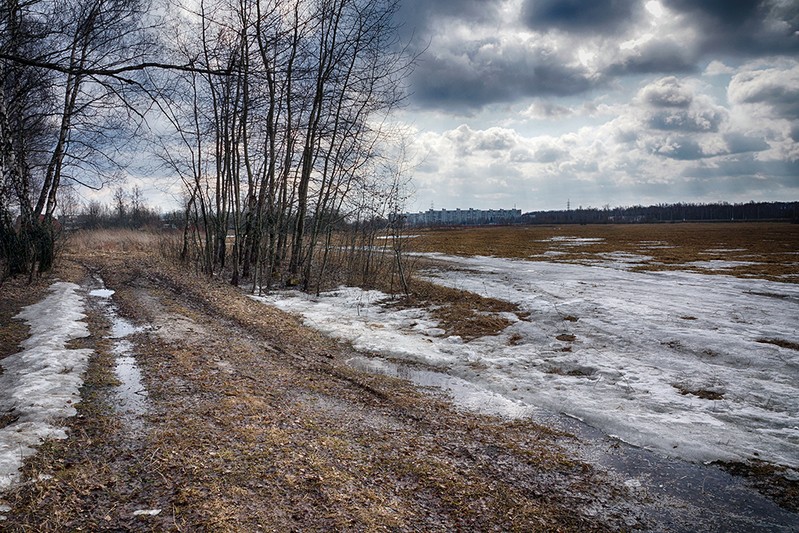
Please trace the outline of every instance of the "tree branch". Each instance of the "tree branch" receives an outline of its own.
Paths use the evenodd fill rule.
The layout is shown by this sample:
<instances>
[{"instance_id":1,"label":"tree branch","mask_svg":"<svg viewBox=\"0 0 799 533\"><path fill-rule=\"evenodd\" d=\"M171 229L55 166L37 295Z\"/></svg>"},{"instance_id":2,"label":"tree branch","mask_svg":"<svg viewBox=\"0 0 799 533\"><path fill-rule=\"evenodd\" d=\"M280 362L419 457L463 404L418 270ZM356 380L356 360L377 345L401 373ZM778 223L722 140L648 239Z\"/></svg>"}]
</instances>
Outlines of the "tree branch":
<instances>
[{"instance_id":1,"label":"tree branch","mask_svg":"<svg viewBox=\"0 0 799 533\"><path fill-rule=\"evenodd\" d=\"M22 65L46 69L75 76L106 76L115 78L127 83L137 83L120 75L122 74L150 69L156 69L214 75L227 76L233 73L233 68L223 70L200 68L189 65L182 65L154 62L145 62L113 68L73 68L56 63L37 59L27 58L11 54L0 52L0 59L10 61Z\"/></svg>"}]
</instances>

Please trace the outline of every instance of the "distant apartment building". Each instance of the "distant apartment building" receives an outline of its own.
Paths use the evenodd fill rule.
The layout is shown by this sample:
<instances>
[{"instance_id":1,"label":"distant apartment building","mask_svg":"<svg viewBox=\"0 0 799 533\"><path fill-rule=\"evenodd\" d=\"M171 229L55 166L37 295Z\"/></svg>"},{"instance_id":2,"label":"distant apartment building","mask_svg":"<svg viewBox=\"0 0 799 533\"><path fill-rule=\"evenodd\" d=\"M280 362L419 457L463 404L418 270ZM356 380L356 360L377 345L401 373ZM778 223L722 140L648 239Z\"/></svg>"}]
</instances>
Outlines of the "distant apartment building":
<instances>
[{"instance_id":1,"label":"distant apartment building","mask_svg":"<svg viewBox=\"0 0 799 533\"><path fill-rule=\"evenodd\" d=\"M503 224L519 223L521 219L521 209L492 209L488 210L470 209L462 209L449 210L445 209L437 210L430 209L426 212L408 213L404 215L406 226L431 226L464 225Z\"/></svg>"}]
</instances>

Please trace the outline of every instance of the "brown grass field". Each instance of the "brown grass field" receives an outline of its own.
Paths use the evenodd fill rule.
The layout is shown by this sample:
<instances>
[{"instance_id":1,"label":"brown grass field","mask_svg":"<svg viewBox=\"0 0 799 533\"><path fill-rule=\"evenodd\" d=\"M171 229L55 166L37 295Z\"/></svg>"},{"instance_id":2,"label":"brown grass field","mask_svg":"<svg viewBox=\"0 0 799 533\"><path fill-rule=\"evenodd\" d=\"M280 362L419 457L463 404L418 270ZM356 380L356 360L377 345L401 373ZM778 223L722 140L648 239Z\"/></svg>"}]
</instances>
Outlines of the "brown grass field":
<instances>
[{"instance_id":1,"label":"brown grass field","mask_svg":"<svg viewBox=\"0 0 799 533\"><path fill-rule=\"evenodd\" d=\"M685 270L713 274L723 274L785 282L799 283L799 225L786 223L681 223L677 224L508 226L435 229L415 231L419 236L408 240L408 249L419 252L438 252L454 255L482 255L526 259L534 261L553 261L589 264L618 257L629 259L636 270ZM690 263L707 261L735 261L736 265L726 268L708 268Z\"/></svg>"}]
</instances>

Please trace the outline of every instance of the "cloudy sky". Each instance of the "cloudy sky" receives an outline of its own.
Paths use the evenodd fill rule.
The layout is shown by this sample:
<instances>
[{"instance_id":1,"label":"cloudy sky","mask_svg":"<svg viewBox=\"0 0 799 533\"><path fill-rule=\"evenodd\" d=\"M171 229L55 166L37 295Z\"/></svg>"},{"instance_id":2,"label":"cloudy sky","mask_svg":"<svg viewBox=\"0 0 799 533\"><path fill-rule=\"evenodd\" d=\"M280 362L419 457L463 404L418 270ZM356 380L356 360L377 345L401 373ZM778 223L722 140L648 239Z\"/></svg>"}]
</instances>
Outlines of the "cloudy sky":
<instances>
[{"instance_id":1,"label":"cloudy sky","mask_svg":"<svg viewBox=\"0 0 799 533\"><path fill-rule=\"evenodd\" d=\"M417 49L427 48L410 80L411 99L398 119L410 128L414 196L408 209L517 207L525 211L576 207L687 202L799 200L799 0L405 0L400 15L406 36Z\"/></svg>"}]
</instances>

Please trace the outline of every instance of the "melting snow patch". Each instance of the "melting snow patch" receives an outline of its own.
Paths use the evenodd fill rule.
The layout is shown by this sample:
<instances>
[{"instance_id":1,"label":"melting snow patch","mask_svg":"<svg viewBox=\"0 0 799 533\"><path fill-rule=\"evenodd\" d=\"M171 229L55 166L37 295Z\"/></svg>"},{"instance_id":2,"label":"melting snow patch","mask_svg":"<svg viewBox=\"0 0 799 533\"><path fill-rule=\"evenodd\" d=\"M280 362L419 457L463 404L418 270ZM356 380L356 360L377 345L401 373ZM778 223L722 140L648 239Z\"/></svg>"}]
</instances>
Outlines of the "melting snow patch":
<instances>
[{"instance_id":1,"label":"melting snow patch","mask_svg":"<svg viewBox=\"0 0 799 533\"><path fill-rule=\"evenodd\" d=\"M14 421L0 429L0 490L6 489L18 481L23 460L35 453L35 448L46 438L66 439L66 429L59 425L59 420L76 414L75 404L80 400L80 390L91 349L66 349L67 341L88 336L89 332L83 320L83 298L77 294L78 285L59 281L50 287L50 294L40 302L26 307L15 318L24 320L30 326L31 336L22 343L23 351L0 360L3 372L0 376L0 414Z\"/></svg>"},{"instance_id":2,"label":"melting snow patch","mask_svg":"<svg viewBox=\"0 0 799 533\"><path fill-rule=\"evenodd\" d=\"M550 238L538 242L550 242L565 246L584 246L594 244L598 244L604 242L604 238L582 238L570 236L558 236Z\"/></svg>"},{"instance_id":3,"label":"melting snow patch","mask_svg":"<svg viewBox=\"0 0 799 533\"><path fill-rule=\"evenodd\" d=\"M96 289L89 292L90 296L102 298L110 298L115 292L114 290L102 288L103 289Z\"/></svg>"},{"instance_id":4,"label":"melting snow patch","mask_svg":"<svg viewBox=\"0 0 799 533\"><path fill-rule=\"evenodd\" d=\"M698 268L715 270L716 269L728 269L743 266L749 266L758 264L757 262L741 261L708 260L710 261L697 261L686 263L685 266L695 267Z\"/></svg>"},{"instance_id":5,"label":"melting snow patch","mask_svg":"<svg viewBox=\"0 0 799 533\"><path fill-rule=\"evenodd\" d=\"M744 252L748 250L745 248L712 248L698 253L702 254L706 254L704 255L713 254L739 252Z\"/></svg>"},{"instance_id":6,"label":"melting snow patch","mask_svg":"<svg viewBox=\"0 0 799 533\"><path fill-rule=\"evenodd\" d=\"M379 236L375 238L378 240L390 240L395 238L395 237L403 239L410 239L417 238L421 235L408 235L402 234L404 235L399 235L395 236L391 235L387 236Z\"/></svg>"},{"instance_id":7,"label":"melting snow patch","mask_svg":"<svg viewBox=\"0 0 799 533\"><path fill-rule=\"evenodd\" d=\"M606 260L602 265L616 268L625 268L642 264L650 261L654 258L652 256L623 252L612 252L600 254L602 258Z\"/></svg>"},{"instance_id":8,"label":"melting snow patch","mask_svg":"<svg viewBox=\"0 0 799 533\"><path fill-rule=\"evenodd\" d=\"M109 336L114 342L111 350L116 359L115 373L120 383L115 389L118 402L117 410L122 416L123 420L133 432L137 433L143 430L143 421L141 417L147 411L148 399L147 390L143 387L142 375L134 355L134 346L126 337L144 330L144 328L135 326L129 321L119 316L116 308L111 299L115 291L103 287L89 292L91 296L101 298L106 316L111 322L111 331ZM104 281L99 277L95 280L102 285Z\"/></svg>"},{"instance_id":9,"label":"melting snow patch","mask_svg":"<svg viewBox=\"0 0 799 533\"><path fill-rule=\"evenodd\" d=\"M161 513L161 509L151 509L147 510L143 509L144 510L137 510L132 513L135 516L155 516Z\"/></svg>"},{"instance_id":10,"label":"melting snow patch","mask_svg":"<svg viewBox=\"0 0 799 533\"><path fill-rule=\"evenodd\" d=\"M799 339L799 287L792 284L681 272L634 272L617 268L479 257L439 257L459 266L459 270L435 272L435 283L515 303L531 318L513 323L501 335L468 341L427 334L436 327L424 310L399 310L383 307L384 294L345 288L315 298L290 292L261 299L303 315L307 324L339 338L350 340L359 349L428 364L513 402L571 415L634 445L695 461L759 459L798 469L799 463L796 415L799 410L799 351L756 341L765 338ZM764 297L765 293L786 295L782 298ZM413 323L425 323L424 328L409 327Z\"/></svg>"}]
</instances>

